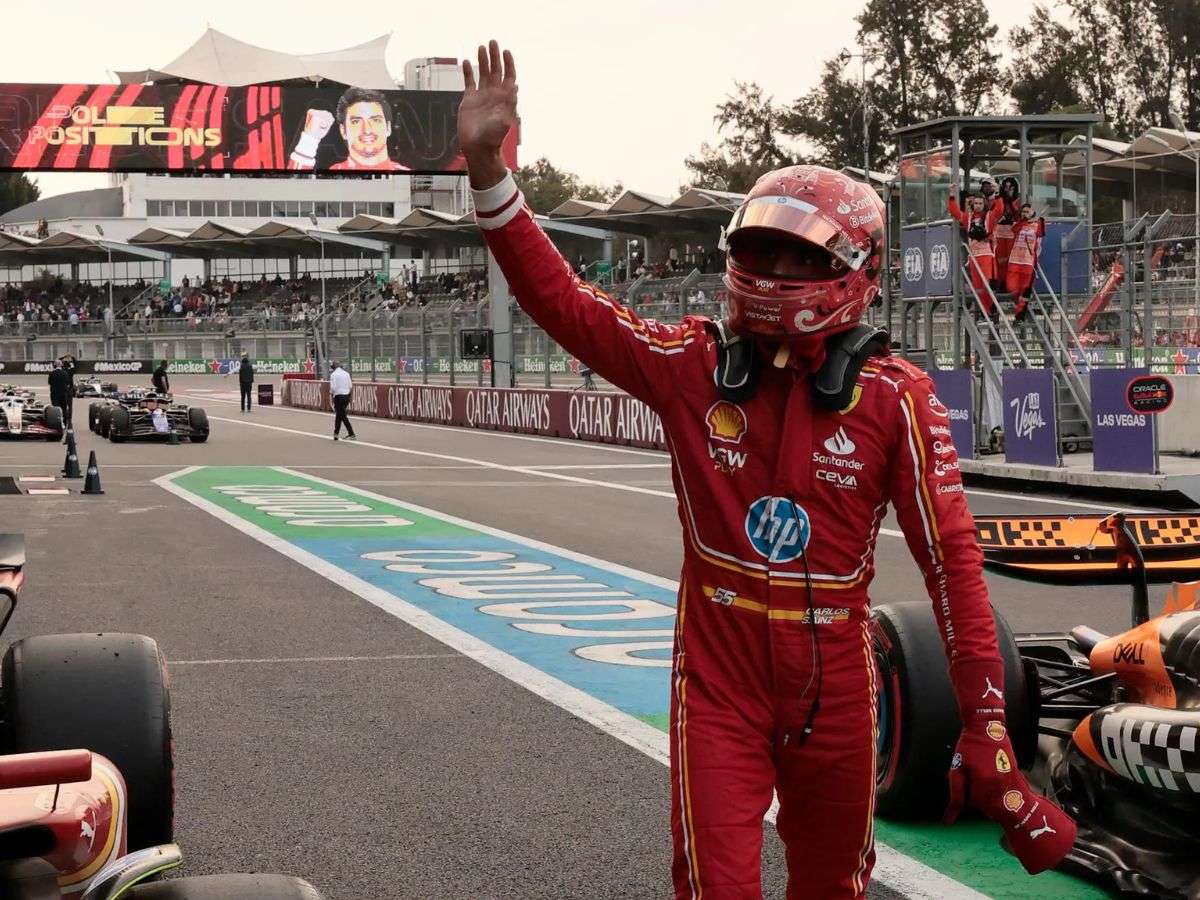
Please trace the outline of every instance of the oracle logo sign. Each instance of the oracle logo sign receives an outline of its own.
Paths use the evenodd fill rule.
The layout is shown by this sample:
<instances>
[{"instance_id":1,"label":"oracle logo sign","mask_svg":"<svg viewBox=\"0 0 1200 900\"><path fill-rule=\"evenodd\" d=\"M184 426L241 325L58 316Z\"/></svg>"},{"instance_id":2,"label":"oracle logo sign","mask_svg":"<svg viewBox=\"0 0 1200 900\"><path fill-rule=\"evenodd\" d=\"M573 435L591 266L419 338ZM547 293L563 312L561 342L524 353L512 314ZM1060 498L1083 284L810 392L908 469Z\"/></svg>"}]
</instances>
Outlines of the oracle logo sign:
<instances>
[{"instance_id":1,"label":"oracle logo sign","mask_svg":"<svg viewBox=\"0 0 1200 900\"><path fill-rule=\"evenodd\" d=\"M1163 375L1144 375L1132 379L1126 389L1126 403L1134 413L1147 414L1158 414L1169 408L1174 398L1173 384Z\"/></svg>"}]
</instances>

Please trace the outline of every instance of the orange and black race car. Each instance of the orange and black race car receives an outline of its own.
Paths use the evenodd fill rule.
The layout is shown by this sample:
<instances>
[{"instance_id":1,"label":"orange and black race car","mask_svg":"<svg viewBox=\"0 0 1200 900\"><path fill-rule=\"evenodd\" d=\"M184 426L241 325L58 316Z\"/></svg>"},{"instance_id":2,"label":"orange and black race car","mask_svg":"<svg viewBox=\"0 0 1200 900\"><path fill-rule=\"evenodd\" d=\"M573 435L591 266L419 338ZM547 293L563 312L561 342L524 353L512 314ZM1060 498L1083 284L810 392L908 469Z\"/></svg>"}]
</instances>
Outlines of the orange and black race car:
<instances>
[{"instance_id":1,"label":"orange and black race car","mask_svg":"<svg viewBox=\"0 0 1200 900\"><path fill-rule=\"evenodd\" d=\"M1064 633L1014 635L1000 615L995 615L1005 668L1009 731L1020 763L1033 783L1077 819L1080 835L1062 868L1102 882L1125 896L1171 898L1200 897L1200 610L1200 525L1200 515L976 517L977 533L987 569L1039 583L1067 585L1130 584L1132 627L1119 635L1105 635L1083 624ZM881 677L878 789L878 812L892 818L940 817L948 795L946 776L961 725L935 619L927 601L880 605L873 612L875 651ZM1148 585L1172 583L1163 611L1150 616Z\"/></svg>"}]
</instances>

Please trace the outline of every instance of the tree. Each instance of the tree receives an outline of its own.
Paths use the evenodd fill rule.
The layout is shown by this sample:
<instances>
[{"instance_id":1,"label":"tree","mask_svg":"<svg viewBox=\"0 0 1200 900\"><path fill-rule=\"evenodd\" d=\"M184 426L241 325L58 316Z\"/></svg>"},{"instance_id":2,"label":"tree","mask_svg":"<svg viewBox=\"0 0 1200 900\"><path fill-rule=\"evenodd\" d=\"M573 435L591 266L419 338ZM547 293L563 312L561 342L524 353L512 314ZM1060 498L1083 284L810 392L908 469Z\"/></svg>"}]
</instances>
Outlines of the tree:
<instances>
[{"instance_id":1,"label":"tree","mask_svg":"<svg viewBox=\"0 0 1200 900\"><path fill-rule=\"evenodd\" d=\"M1076 40L1073 31L1056 20L1044 6L1037 5L1027 26L1017 26L1010 31L1009 40L1012 52L1012 61L1007 73L1009 91L1021 114L1046 114L1080 104L1083 100L1081 82L1078 73L1087 63L1085 48Z\"/></svg>"},{"instance_id":2,"label":"tree","mask_svg":"<svg viewBox=\"0 0 1200 900\"><path fill-rule=\"evenodd\" d=\"M1056 0L1053 9L1039 5L1027 26L1012 29L1008 35L1014 61L1008 71L1011 95L1021 113L1056 112L1077 104L1102 114L1118 133L1131 137L1151 126L1170 127L1170 112L1179 109L1190 127L1200 127L1200 0Z\"/></svg>"},{"instance_id":3,"label":"tree","mask_svg":"<svg viewBox=\"0 0 1200 900\"><path fill-rule=\"evenodd\" d=\"M819 84L795 101L784 120L788 133L803 137L815 148L814 161L833 167L848 165L862 167L863 125L862 86L842 77L843 63L836 58L825 62ZM877 170L890 156L890 138L885 142L886 133L883 129L889 118L871 102L871 112L867 120L871 168Z\"/></svg>"},{"instance_id":4,"label":"tree","mask_svg":"<svg viewBox=\"0 0 1200 900\"><path fill-rule=\"evenodd\" d=\"M23 173L10 173L0 175L0 215L40 198L40 188Z\"/></svg>"},{"instance_id":5,"label":"tree","mask_svg":"<svg viewBox=\"0 0 1200 900\"><path fill-rule=\"evenodd\" d=\"M787 135L782 129L786 115L756 83L735 82L735 91L719 104L714 119L722 141L717 145L703 144L699 155L686 158L684 165L693 173L690 186L739 192L747 192L762 172L797 163L801 159L786 146Z\"/></svg>"},{"instance_id":6,"label":"tree","mask_svg":"<svg viewBox=\"0 0 1200 900\"><path fill-rule=\"evenodd\" d=\"M576 199L603 202L610 200L621 192L621 184L610 186L583 183L576 174L556 168L547 158L541 157L531 164L520 167L514 174L514 178L525 196L526 201L535 212L547 213L569 199Z\"/></svg>"}]
</instances>

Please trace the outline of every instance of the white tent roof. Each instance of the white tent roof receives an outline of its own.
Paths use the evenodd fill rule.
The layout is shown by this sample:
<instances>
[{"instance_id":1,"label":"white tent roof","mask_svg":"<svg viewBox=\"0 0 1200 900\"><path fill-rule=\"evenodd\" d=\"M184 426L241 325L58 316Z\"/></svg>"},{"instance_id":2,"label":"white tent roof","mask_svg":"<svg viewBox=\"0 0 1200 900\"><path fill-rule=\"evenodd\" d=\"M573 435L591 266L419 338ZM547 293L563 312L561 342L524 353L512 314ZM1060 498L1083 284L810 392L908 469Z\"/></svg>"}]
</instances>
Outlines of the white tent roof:
<instances>
[{"instance_id":1,"label":"white tent roof","mask_svg":"<svg viewBox=\"0 0 1200 900\"><path fill-rule=\"evenodd\" d=\"M194 44L175 60L160 68L116 73L122 83L140 83L174 78L226 86L241 86L301 79L327 80L363 88L385 90L398 87L385 64L385 52L390 35L383 35L369 42L340 50L314 54L289 54L263 48L240 41L210 27Z\"/></svg>"}]
</instances>

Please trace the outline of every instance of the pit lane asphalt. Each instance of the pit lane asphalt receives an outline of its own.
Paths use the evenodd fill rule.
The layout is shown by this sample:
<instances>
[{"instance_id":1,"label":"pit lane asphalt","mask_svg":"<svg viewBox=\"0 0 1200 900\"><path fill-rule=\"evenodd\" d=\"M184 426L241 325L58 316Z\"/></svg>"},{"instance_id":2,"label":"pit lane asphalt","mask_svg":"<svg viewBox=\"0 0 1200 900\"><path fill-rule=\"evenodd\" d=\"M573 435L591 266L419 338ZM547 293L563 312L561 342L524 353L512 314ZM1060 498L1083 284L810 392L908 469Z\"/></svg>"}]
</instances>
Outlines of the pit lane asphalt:
<instances>
[{"instance_id":1,"label":"pit lane asphalt","mask_svg":"<svg viewBox=\"0 0 1200 900\"><path fill-rule=\"evenodd\" d=\"M172 662L179 796L177 836L192 874L222 871L277 871L309 877L329 898L652 898L669 896L669 786L665 768L157 487L151 479L189 465L283 465L671 578L677 578L682 547L664 454L355 418L359 438L391 449L328 441L333 417L271 407L240 414L232 379L176 378L178 399L207 407L214 428L208 445L112 445L86 431L86 400L75 401L81 462L97 450L105 497L0 496L0 530L26 532L29 551L28 581L7 639L45 632L128 630L155 636ZM1119 589L1047 590L989 575L994 600L1017 630L1058 630L1080 622L1115 632L1128 621L1128 595ZM876 601L924 597L923 584L902 539L884 534L878 542ZM1062 498L967 492L975 513L1100 512L1105 504L1074 505ZM37 442L0 443L0 474L55 474L62 463L63 446ZM783 861L778 839L769 831L764 854L766 895L783 896ZM871 898L898 896L877 885ZM466 458L486 465L400 451Z\"/></svg>"}]
</instances>

